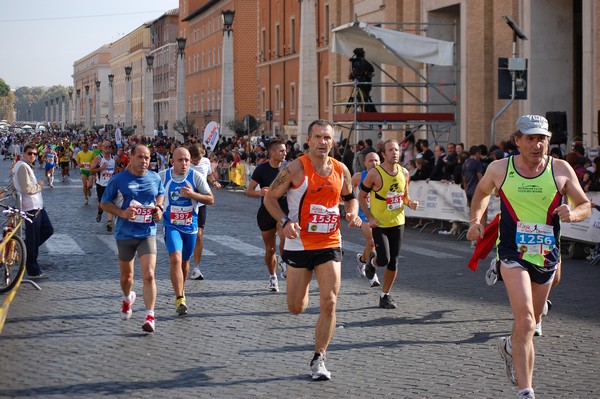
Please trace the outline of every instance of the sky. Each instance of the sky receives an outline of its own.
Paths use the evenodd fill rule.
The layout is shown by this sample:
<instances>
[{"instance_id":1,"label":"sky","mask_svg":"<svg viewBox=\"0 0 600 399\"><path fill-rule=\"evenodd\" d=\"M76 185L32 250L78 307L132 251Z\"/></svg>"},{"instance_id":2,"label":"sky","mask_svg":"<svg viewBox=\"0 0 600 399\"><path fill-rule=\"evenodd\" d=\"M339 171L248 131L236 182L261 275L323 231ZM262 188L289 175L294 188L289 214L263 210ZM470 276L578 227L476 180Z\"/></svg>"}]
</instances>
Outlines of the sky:
<instances>
[{"instance_id":1,"label":"sky","mask_svg":"<svg viewBox=\"0 0 600 399\"><path fill-rule=\"evenodd\" d=\"M0 77L13 89L23 86L41 86L50 87L55 85L72 86L73 62L102 46L114 42L146 22L152 21L171 9L178 8L179 0L0 0Z\"/></svg>"}]
</instances>

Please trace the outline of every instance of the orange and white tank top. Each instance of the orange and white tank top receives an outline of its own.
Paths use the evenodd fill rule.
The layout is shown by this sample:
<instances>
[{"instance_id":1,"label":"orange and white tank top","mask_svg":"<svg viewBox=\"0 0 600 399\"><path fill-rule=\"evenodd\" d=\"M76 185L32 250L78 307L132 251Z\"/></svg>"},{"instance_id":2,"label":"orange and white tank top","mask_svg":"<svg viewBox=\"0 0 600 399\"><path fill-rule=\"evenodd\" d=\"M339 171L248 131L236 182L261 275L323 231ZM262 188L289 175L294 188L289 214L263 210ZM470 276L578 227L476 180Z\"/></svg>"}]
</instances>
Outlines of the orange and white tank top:
<instances>
[{"instance_id":1,"label":"orange and white tank top","mask_svg":"<svg viewBox=\"0 0 600 399\"><path fill-rule=\"evenodd\" d=\"M315 250L341 247L341 235L339 229L340 218L339 205L343 179L343 165L333 158L328 157L333 167L332 173L327 177L320 176L314 169L308 155L297 158L302 162L305 176L303 181L299 186L288 189L287 196L289 211L288 217L293 221L299 224L301 228L299 239L285 239L285 249L290 251Z\"/></svg>"}]
</instances>

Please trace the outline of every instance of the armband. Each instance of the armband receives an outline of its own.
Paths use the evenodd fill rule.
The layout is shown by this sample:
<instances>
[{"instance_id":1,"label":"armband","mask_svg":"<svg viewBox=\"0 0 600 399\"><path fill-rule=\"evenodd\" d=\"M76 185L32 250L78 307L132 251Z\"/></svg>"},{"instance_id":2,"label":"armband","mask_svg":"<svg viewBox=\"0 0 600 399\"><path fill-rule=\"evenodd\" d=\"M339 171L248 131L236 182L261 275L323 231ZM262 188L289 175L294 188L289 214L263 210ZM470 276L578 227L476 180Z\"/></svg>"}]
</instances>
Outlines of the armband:
<instances>
[{"instance_id":1,"label":"armband","mask_svg":"<svg viewBox=\"0 0 600 399\"><path fill-rule=\"evenodd\" d=\"M365 192L368 193L371 191L371 188L366 187L362 182L360 185L360 189Z\"/></svg>"},{"instance_id":2,"label":"armband","mask_svg":"<svg viewBox=\"0 0 600 399\"><path fill-rule=\"evenodd\" d=\"M356 198L353 193L349 193L351 194L343 195L340 197L345 201L349 201Z\"/></svg>"}]
</instances>

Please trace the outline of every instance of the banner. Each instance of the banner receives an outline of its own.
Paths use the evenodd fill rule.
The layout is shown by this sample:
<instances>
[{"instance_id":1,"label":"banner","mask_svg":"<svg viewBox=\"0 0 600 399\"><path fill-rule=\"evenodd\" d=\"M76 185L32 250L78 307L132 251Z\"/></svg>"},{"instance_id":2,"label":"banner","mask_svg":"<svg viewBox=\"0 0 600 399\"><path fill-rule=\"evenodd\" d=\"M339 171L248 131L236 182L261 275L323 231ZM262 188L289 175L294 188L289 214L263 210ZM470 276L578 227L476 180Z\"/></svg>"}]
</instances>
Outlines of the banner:
<instances>
[{"instance_id":1,"label":"banner","mask_svg":"<svg viewBox=\"0 0 600 399\"><path fill-rule=\"evenodd\" d=\"M409 189L410 198L419 202L419 208L415 211L405 206L405 216L410 217L429 219L435 219L468 223L470 218L466 195L463 189L458 185L451 183L444 183L437 181L414 181L410 182ZM499 199L492 195L488 208L488 220L491 221L499 211Z\"/></svg>"},{"instance_id":2,"label":"banner","mask_svg":"<svg viewBox=\"0 0 600 399\"><path fill-rule=\"evenodd\" d=\"M218 124L213 121L209 122L204 131L203 139L203 143L208 151L213 151L218 142L219 138L219 131Z\"/></svg>"},{"instance_id":3,"label":"banner","mask_svg":"<svg viewBox=\"0 0 600 399\"><path fill-rule=\"evenodd\" d=\"M119 146L119 149L122 145L122 133L120 128L118 126L115 130L115 141L118 148Z\"/></svg>"},{"instance_id":4,"label":"banner","mask_svg":"<svg viewBox=\"0 0 600 399\"><path fill-rule=\"evenodd\" d=\"M419 208L415 211L405 206L405 216L424 219L432 219L463 222L469 224L470 216L465 192L459 185L443 183L436 181L412 181L409 186L410 199L419 201ZM600 212L593 209L592 214L587 220L577 223L561 223L561 234L564 238L596 244L600 241ZM492 220L499 211L500 200L492 194L488 208L488 221ZM593 203L600 204L600 192L585 193Z\"/></svg>"}]
</instances>

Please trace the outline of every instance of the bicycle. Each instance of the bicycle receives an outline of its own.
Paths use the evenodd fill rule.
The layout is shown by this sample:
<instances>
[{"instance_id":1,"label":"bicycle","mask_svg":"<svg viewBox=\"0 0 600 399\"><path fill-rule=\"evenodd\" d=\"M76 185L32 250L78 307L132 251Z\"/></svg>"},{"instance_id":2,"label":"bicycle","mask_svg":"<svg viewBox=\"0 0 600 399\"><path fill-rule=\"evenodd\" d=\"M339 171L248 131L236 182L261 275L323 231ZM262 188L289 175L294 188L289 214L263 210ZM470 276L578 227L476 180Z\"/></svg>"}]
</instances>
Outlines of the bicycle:
<instances>
[{"instance_id":1,"label":"bicycle","mask_svg":"<svg viewBox=\"0 0 600 399\"><path fill-rule=\"evenodd\" d=\"M30 223L32 222L30 215L19 209L0 203L0 207L5 208L2 212L8 215L8 219L2 231L2 240L0 243L0 294L8 292L20 283L24 276L27 253L25 244L19 233L24 220Z\"/></svg>"}]
</instances>

